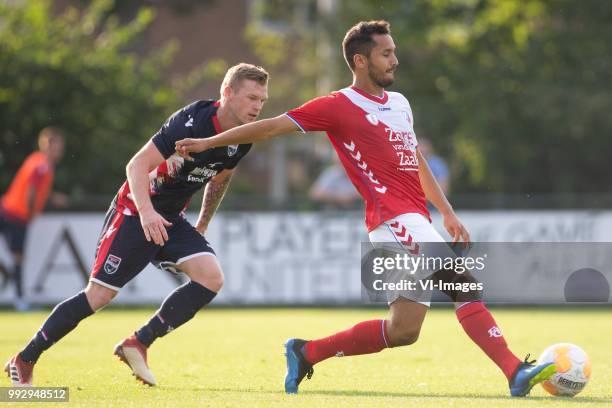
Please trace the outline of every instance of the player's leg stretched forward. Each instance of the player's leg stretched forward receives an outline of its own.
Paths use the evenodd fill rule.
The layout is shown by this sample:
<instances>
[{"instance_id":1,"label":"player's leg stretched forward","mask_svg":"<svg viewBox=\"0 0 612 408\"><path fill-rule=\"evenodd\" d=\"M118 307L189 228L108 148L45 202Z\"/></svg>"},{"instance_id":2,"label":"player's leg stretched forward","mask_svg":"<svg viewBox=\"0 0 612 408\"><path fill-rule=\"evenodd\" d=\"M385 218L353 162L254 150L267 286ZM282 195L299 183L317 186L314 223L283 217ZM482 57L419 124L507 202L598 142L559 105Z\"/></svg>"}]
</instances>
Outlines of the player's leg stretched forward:
<instances>
[{"instance_id":1,"label":"player's leg stretched forward","mask_svg":"<svg viewBox=\"0 0 612 408\"><path fill-rule=\"evenodd\" d=\"M10 377L14 386L32 386L33 368L42 353L78 326L79 322L108 304L123 286L140 273L150 261L157 258L175 263L192 279L171 293L151 321L138 331L138 340L134 337L127 339L116 348L116 353L127 362L138 377L151 385L156 384L153 375L147 376L140 369L148 369L146 362L146 349L154 340L187 321L202 307L211 301L221 287L223 282L221 270L212 250L204 238L183 219L177 219L168 232L170 238L163 247L146 240L138 217L126 217L111 207L101 234L89 283L85 290L57 305L25 348L6 363L5 370Z\"/></svg>"},{"instance_id":2,"label":"player's leg stretched forward","mask_svg":"<svg viewBox=\"0 0 612 408\"><path fill-rule=\"evenodd\" d=\"M193 258L180 264L181 269L187 273L191 280L178 288L168 296L156 314L152 319L132 336L125 340L116 347L115 352L122 360L128 364L138 379L150 385L155 385L155 379L148 368L146 360L146 350L155 339L164 335L192 318L198 310L210 302L223 285L223 276L215 255ZM7 362L4 369L11 379L13 386L31 386L34 366L42 353L78 326L79 322L105 306L115 297L118 292L95 282L90 282L85 290L57 305L26 347Z\"/></svg>"},{"instance_id":3,"label":"player's leg stretched forward","mask_svg":"<svg viewBox=\"0 0 612 408\"><path fill-rule=\"evenodd\" d=\"M126 217L112 206L107 213L98 244L89 283L84 290L57 305L24 349L11 358L5 366L5 370L10 377L14 386L31 386L34 366L42 353L77 327L79 322L105 306L114 298L120 289L144 268L158 251L159 247L153 243L146 241L138 217Z\"/></svg>"},{"instance_id":4,"label":"player's leg stretched forward","mask_svg":"<svg viewBox=\"0 0 612 408\"><path fill-rule=\"evenodd\" d=\"M135 377L144 383L150 385L156 385L156 381L147 364L147 350L156 339L163 336L192 319L199 310L212 301L223 285L223 275L216 257L211 253L186 260L176 266L190 277L190 281L179 287L169 295L149 321L132 335L121 342L115 347L115 354L130 367Z\"/></svg>"},{"instance_id":5,"label":"player's leg stretched forward","mask_svg":"<svg viewBox=\"0 0 612 408\"><path fill-rule=\"evenodd\" d=\"M85 289L74 296L65 300L56 306L41 327L23 350L11 358L5 366L5 370L11 379L13 386L32 386L33 368L42 353L78 326L80 321L86 318L109 303L115 296L117 292L91 281Z\"/></svg>"},{"instance_id":6,"label":"player's leg stretched forward","mask_svg":"<svg viewBox=\"0 0 612 408\"><path fill-rule=\"evenodd\" d=\"M313 373L313 365L333 356L345 356L376 353L388 347L395 347L413 344L417 340L428 306L400 297L390 305L390 313L387 320L372 320L359 323L349 329L324 338L308 341L297 339L289 339L286 344L287 373L285 379L285 389L287 393L297 393L299 384L306 375L309 379ZM502 371L508 380L512 396L526 396L534 385L549 378L555 371L554 365L547 364L536 366L526 360L522 362L510 350L495 320L484 304L470 293L456 292L444 292L455 302L457 318L468 335ZM445 280L456 280L458 275L451 271L437 276ZM460 279L475 281L469 274L461 274Z\"/></svg>"},{"instance_id":7,"label":"player's leg stretched forward","mask_svg":"<svg viewBox=\"0 0 612 408\"><path fill-rule=\"evenodd\" d=\"M551 364L536 365L528 361L529 355L522 361L511 351L499 327L490 312L482 301L478 292L443 291L454 302L456 317L466 333L470 338L500 369L508 380L511 396L526 396L535 384L547 380L555 371L555 366ZM468 272L459 274L451 270L443 270L435 273L435 278L447 282L454 282L462 284L467 284L479 282Z\"/></svg>"},{"instance_id":8,"label":"player's leg stretched forward","mask_svg":"<svg viewBox=\"0 0 612 408\"><path fill-rule=\"evenodd\" d=\"M349 356L376 353L386 348L413 344L417 341L423 321L429 307L425 305L400 297L390 305L390 311L387 320L378 319L361 322L348 329L323 338L307 341L299 339L290 339L285 343L287 364L287 373L285 379L285 392L290 393L297 393L299 385L305 376L309 379L313 373L313 365L334 356Z\"/></svg>"}]
</instances>

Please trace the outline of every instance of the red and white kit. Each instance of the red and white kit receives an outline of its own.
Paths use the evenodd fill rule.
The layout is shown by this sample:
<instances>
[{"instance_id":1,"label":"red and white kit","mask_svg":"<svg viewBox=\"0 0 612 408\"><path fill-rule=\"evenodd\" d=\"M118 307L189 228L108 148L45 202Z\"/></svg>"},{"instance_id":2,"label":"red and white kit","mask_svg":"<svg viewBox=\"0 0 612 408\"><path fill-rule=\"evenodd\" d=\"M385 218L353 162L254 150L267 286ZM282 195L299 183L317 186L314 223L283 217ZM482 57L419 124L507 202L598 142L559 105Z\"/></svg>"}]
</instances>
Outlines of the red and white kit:
<instances>
[{"instance_id":1,"label":"red and white kit","mask_svg":"<svg viewBox=\"0 0 612 408\"><path fill-rule=\"evenodd\" d=\"M442 249L448 254L450 247L434 243L445 242L431 224L425 202L425 195L419 179L419 165L416 153L417 141L413 128L413 115L407 99L399 93L387 92L380 99L351 86L311 101L286 113L303 131L326 131L350 179L366 202L366 222L370 240L375 245L380 243L384 247L397 245L414 254L438 257L438 253L430 253L429 248ZM347 330L339 332L327 337L307 342L304 348L305 359L314 364L335 355L354 355L375 353L389 346L385 333L385 320L370 320L358 324ZM521 362L509 349L495 321L482 302L467 302L457 309L457 317L467 334L502 370L510 382ZM411 299L414 291L399 291L386 291L388 303L392 303L400 296ZM412 299L426 305L430 302L420 296Z\"/></svg>"},{"instance_id":2,"label":"red and white kit","mask_svg":"<svg viewBox=\"0 0 612 408\"><path fill-rule=\"evenodd\" d=\"M419 165L416 150L418 144L413 127L413 116L409 102L402 94L395 92L386 92L379 98L351 86L310 101L299 107L287 112L287 116L299 126L302 131L326 131L348 176L366 203L366 224L372 242L399 242L414 249L413 242L444 242L443 238L431 225L423 191L418 174Z\"/></svg>"}]
</instances>

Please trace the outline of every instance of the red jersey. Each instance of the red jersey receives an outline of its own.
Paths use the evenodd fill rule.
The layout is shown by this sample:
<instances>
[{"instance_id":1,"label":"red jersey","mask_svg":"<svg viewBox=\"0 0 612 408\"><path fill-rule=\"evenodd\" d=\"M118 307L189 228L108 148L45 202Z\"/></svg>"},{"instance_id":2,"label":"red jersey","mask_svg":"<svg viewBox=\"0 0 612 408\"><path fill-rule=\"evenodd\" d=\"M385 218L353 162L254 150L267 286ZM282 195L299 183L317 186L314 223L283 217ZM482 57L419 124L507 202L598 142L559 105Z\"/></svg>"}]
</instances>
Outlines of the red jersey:
<instances>
[{"instance_id":1,"label":"red jersey","mask_svg":"<svg viewBox=\"0 0 612 408\"><path fill-rule=\"evenodd\" d=\"M352 86L312 100L285 114L303 131L325 131L329 138L348 176L366 203L366 223L368 231L372 231L383 222L404 213L419 213L429 219L429 213L426 207L425 196L418 174L419 165L416 153L417 141L413 128L413 118L410 104L404 96L395 92L385 92L382 98L378 98Z\"/></svg>"},{"instance_id":2,"label":"red jersey","mask_svg":"<svg viewBox=\"0 0 612 408\"><path fill-rule=\"evenodd\" d=\"M54 170L45 153L38 151L29 155L20 168L14 178L8 190L1 200L0 205L4 213L9 217L24 223L29 221L36 215L42 211L45 205L52 186L54 175ZM29 195L31 191L34 193L34 203L33 208L29 208Z\"/></svg>"}]
</instances>

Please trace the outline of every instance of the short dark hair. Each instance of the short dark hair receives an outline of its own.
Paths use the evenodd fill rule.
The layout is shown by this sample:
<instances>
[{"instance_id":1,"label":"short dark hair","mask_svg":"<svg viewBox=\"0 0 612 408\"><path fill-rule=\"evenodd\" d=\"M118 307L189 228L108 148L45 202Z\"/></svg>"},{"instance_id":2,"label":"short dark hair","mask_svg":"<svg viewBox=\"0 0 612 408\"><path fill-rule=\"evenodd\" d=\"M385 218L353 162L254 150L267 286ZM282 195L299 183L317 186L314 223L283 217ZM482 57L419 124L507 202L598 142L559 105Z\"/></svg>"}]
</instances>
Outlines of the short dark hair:
<instances>
[{"instance_id":1,"label":"short dark hair","mask_svg":"<svg viewBox=\"0 0 612 408\"><path fill-rule=\"evenodd\" d=\"M390 34L390 24L384 20L373 20L369 21L361 21L348 30L342 42L344 57L351 70L354 70L355 67L353 59L354 55L361 54L369 57L371 50L375 45L375 41L372 39L372 35L377 34L383 35Z\"/></svg>"}]
</instances>

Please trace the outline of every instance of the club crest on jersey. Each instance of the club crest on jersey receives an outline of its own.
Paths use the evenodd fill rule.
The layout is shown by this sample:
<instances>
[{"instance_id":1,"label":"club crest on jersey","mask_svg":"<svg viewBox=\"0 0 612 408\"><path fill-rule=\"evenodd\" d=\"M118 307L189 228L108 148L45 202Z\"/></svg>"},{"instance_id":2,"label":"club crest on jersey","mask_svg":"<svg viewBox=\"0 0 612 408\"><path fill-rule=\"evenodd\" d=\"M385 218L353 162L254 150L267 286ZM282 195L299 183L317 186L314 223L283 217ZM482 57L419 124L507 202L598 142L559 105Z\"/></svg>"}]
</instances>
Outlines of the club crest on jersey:
<instances>
[{"instance_id":1,"label":"club crest on jersey","mask_svg":"<svg viewBox=\"0 0 612 408\"><path fill-rule=\"evenodd\" d=\"M185 124L185 127L193 127L193 121L194 121L192 116L190 115L188 116L188 120Z\"/></svg>"},{"instance_id":2,"label":"club crest on jersey","mask_svg":"<svg viewBox=\"0 0 612 408\"><path fill-rule=\"evenodd\" d=\"M229 145L228 148L228 156L231 157L237 153L238 149L238 145Z\"/></svg>"},{"instance_id":3,"label":"club crest on jersey","mask_svg":"<svg viewBox=\"0 0 612 408\"><path fill-rule=\"evenodd\" d=\"M104 266L104 270L108 275L113 274L117 271L119 266L121 262L121 258L111 254L110 253L106 260Z\"/></svg>"},{"instance_id":4,"label":"club crest on jersey","mask_svg":"<svg viewBox=\"0 0 612 408\"><path fill-rule=\"evenodd\" d=\"M379 122L379 121L376 115L370 113L366 115L366 118L372 125L377 126Z\"/></svg>"}]
</instances>

